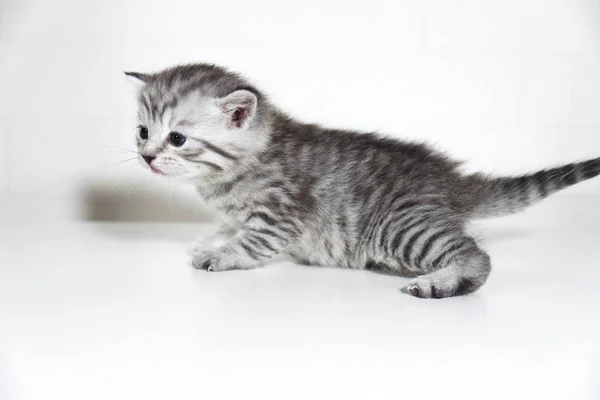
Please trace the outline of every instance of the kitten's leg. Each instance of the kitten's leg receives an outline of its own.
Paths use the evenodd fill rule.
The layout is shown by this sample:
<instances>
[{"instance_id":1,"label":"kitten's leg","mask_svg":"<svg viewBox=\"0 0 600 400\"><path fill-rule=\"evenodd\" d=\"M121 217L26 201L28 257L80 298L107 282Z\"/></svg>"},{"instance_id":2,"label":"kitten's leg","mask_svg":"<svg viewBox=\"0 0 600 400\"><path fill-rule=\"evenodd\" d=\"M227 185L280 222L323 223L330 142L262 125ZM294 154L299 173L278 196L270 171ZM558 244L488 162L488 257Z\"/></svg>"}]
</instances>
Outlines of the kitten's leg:
<instances>
[{"instance_id":1,"label":"kitten's leg","mask_svg":"<svg viewBox=\"0 0 600 400\"><path fill-rule=\"evenodd\" d=\"M216 249L208 249L193 255L192 263L195 268L204 269L211 271L221 271L233 269L250 269L262 265L266 261L281 253L287 247L289 243L297 237L300 231L296 223L290 220L279 220L276 216L261 212L251 213L245 224L223 245Z\"/></svg>"},{"instance_id":2,"label":"kitten's leg","mask_svg":"<svg viewBox=\"0 0 600 400\"><path fill-rule=\"evenodd\" d=\"M205 236L201 236L196 238L191 244L189 250L189 254L195 254L210 250L215 250L224 245L235 233L235 231L230 230L229 227L220 226L216 233Z\"/></svg>"},{"instance_id":3,"label":"kitten's leg","mask_svg":"<svg viewBox=\"0 0 600 400\"><path fill-rule=\"evenodd\" d=\"M379 225L374 244L377 248L383 251L387 258L393 257L397 262L396 268L402 265L411 270L423 274L411 280L403 291L416 297L431 298L440 298L461 295L473 292L483 285L489 274L491 269L489 256L477 246L475 241L464 233L464 221L451 210L440 205L412 202L405 207L399 207L387 217L384 223Z\"/></svg>"},{"instance_id":4,"label":"kitten's leg","mask_svg":"<svg viewBox=\"0 0 600 400\"><path fill-rule=\"evenodd\" d=\"M221 220L221 222L215 233L210 234L205 236L197 237L191 244L189 251L192 254L200 253L209 250L214 250L222 246L232 237L236 234L240 227L239 222L225 215Z\"/></svg>"}]
</instances>

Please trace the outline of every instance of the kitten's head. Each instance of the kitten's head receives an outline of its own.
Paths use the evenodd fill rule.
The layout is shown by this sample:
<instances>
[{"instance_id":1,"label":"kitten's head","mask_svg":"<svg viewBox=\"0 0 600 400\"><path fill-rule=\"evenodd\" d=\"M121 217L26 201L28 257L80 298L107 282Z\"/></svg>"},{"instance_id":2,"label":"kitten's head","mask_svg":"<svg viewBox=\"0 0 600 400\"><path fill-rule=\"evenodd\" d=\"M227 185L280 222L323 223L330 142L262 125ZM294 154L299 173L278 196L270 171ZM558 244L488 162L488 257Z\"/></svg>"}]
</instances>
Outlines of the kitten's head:
<instances>
[{"instance_id":1,"label":"kitten's head","mask_svg":"<svg viewBox=\"0 0 600 400\"><path fill-rule=\"evenodd\" d=\"M130 72L125 73L140 83L138 99L138 116L139 124L136 134L139 157L142 164L157 174L192 180L217 178L226 174L265 146L268 138L265 128L266 102L260 93L239 76L220 67L204 64L194 64L170 68L156 73L149 74Z\"/></svg>"}]
</instances>

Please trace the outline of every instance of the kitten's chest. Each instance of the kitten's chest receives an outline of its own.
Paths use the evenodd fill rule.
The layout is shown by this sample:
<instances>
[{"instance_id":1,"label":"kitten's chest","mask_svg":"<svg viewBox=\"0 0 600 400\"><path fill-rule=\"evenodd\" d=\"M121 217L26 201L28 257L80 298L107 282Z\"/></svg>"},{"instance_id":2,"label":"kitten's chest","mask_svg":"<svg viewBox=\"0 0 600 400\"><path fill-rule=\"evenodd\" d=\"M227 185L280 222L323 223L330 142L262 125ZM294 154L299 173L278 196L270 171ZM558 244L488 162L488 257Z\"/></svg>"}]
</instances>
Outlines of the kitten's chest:
<instances>
[{"instance_id":1,"label":"kitten's chest","mask_svg":"<svg viewBox=\"0 0 600 400\"><path fill-rule=\"evenodd\" d=\"M205 192L199 189L200 193L209 207L217 210L237 219L241 222L246 219L250 212L259 207L264 207L273 202L271 195L274 189L269 187L269 182L272 180L270 175L266 175L259 179L251 174L246 174L241 178L235 179L230 182L209 188Z\"/></svg>"},{"instance_id":2,"label":"kitten's chest","mask_svg":"<svg viewBox=\"0 0 600 400\"><path fill-rule=\"evenodd\" d=\"M212 198L210 199L204 199L208 207L216 211L220 214L225 216L229 220L233 220L237 221L241 223L246 218L248 213L248 207L246 202L240 200L235 198L217 199Z\"/></svg>"},{"instance_id":3,"label":"kitten's chest","mask_svg":"<svg viewBox=\"0 0 600 400\"><path fill-rule=\"evenodd\" d=\"M218 191L206 194L201 193L206 205L211 209L216 211L220 214L226 216L227 219L241 223L248 217L249 213L256 201L251 191L243 188L232 188L226 192L218 192Z\"/></svg>"}]
</instances>

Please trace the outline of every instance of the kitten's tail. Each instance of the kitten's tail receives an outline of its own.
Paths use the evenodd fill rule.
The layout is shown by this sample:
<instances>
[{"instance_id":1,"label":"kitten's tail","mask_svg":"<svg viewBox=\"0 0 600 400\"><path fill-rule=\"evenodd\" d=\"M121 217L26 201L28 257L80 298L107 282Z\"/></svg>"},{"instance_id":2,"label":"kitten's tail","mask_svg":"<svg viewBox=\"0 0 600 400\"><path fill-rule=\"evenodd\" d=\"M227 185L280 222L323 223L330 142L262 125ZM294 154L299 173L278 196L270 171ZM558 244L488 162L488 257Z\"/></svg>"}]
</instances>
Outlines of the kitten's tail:
<instances>
[{"instance_id":1,"label":"kitten's tail","mask_svg":"<svg viewBox=\"0 0 600 400\"><path fill-rule=\"evenodd\" d=\"M455 196L456 202L461 210L473 218L479 218L499 216L510 214L520 211L556 192L580 182L600 175L600 158L566 165L516 177L503 177L497 178L484 176L480 174L468 175L463 181L462 189Z\"/></svg>"}]
</instances>

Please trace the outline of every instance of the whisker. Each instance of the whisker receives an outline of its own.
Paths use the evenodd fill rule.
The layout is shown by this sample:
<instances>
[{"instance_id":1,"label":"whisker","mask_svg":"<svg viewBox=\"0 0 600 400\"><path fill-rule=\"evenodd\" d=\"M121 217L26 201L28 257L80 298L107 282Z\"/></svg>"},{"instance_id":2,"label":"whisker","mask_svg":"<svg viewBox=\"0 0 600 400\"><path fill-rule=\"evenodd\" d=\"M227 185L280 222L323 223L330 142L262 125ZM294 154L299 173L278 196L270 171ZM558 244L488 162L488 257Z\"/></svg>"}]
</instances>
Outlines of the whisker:
<instances>
[{"instance_id":1,"label":"whisker","mask_svg":"<svg viewBox=\"0 0 600 400\"><path fill-rule=\"evenodd\" d=\"M109 145L103 145L102 147L110 148L115 149L121 150L127 152L136 153L138 152L130 149L129 149L121 147Z\"/></svg>"},{"instance_id":2,"label":"whisker","mask_svg":"<svg viewBox=\"0 0 600 400\"><path fill-rule=\"evenodd\" d=\"M113 164L119 164L131 161L136 160L139 158L137 157L132 157L134 158L130 158L125 160L118 161L114 163L111 164L115 165Z\"/></svg>"},{"instance_id":3,"label":"whisker","mask_svg":"<svg viewBox=\"0 0 600 400\"><path fill-rule=\"evenodd\" d=\"M80 181L86 178L86 175L93 171L110 167L116 167L126 163L137 159L137 157L133 157L128 159L105 163L79 173L75 173L70 177L70 182L74 184L80 183Z\"/></svg>"},{"instance_id":4,"label":"whisker","mask_svg":"<svg viewBox=\"0 0 600 400\"><path fill-rule=\"evenodd\" d=\"M173 207L172 206L172 192L174 181L172 177L170 177L169 181L170 185L169 186L168 199L169 211L172 211Z\"/></svg>"},{"instance_id":5,"label":"whisker","mask_svg":"<svg viewBox=\"0 0 600 400\"><path fill-rule=\"evenodd\" d=\"M131 152L123 150L121 150L116 154L122 154L137 153L135 152Z\"/></svg>"},{"instance_id":6,"label":"whisker","mask_svg":"<svg viewBox=\"0 0 600 400\"><path fill-rule=\"evenodd\" d=\"M110 188L108 192L110 194L112 194L113 190L115 189L116 185L116 183L118 182L114 181Z\"/></svg>"},{"instance_id":7,"label":"whisker","mask_svg":"<svg viewBox=\"0 0 600 400\"><path fill-rule=\"evenodd\" d=\"M101 168L113 166L118 166L118 165L138 159L138 157L133 157L124 160L120 160L102 164L96 167L97 168Z\"/></svg>"},{"instance_id":8,"label":"whisker","mask_svg":"<svg viewBox=\"0 0 600 400\"><path fill-rule=\"evenodd\" d=\"M130 196L133 186L133 184L130 184L129 187L128 191L126 193L125 198L129 204L130 200Z\"/></svg>"}]
</instances>

